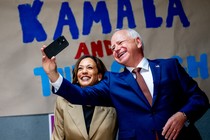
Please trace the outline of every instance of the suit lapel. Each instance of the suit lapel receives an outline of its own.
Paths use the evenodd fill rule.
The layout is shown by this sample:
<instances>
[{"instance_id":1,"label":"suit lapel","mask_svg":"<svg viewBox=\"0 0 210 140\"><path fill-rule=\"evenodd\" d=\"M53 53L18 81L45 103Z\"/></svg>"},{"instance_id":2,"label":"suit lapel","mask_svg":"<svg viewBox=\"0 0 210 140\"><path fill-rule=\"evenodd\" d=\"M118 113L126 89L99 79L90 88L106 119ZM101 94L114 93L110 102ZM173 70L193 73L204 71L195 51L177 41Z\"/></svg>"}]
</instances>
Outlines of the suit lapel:
<instances>
[{"instance_id":1,"label":"suit lapel","mask_svg":"<svg viewBox=\"0 0 210 140\"><path fill-rule=\"evenodd\" d=\"M149 63L151 70L153 78L154 87L153 98L153 105L156 100L158 95L159 87L160 76L161 72L160 74L161 69L161 65L158 64L160 63L155 63L149 60Z\"/></svg>"},{"instance_id":2,"label":"suit lapel","mask_svg":"<svg viewBox=\"0 0 210 140\"><path fill-rule=\"evenodd\" d=\"M124 76L121 76L124 81L134 90L137 95L138 96L139 96L142 101L149 106L150 106L150 105L146 98L142 92L137 82L133 76L130 72L130 71L125 68L124 72L120 74L124 74Z\"/></svg>"},{"instance_id":3,"label":"suit lapel","mask_svg":"<svg viewBox=\"0 0 210 140\"><path fill-rule=\"evenodd\" d=\"M68 109L69 114L72 118L72 119L75 124L75 125L79 130L85 139L88 139L88 136L85 124L83 110L82 111L82 106L80 105L73 105L69 103L67 104L71 106L72 107Z\"/></svg>"},{"instance_id":4,"label":"suit lapel","mask_svg":"<svg viewBox=\"0 0 210 140\"><path fill-rule=\"evenodd\" d=\"M161 71L161 66L156 61L156 63L150 60L149 61L148 59L151 70L153 78L154 85L153 100L153 105L156 100L158 95L159 84ZM133 76L130 72L130 71L125 68L124 72L123 73L122 72L123 76L121 76L123 80L131 86L131 87L135 92L141 99L142 100L147 104L150 106L147 100L144 96L140 89L139 85L138 84Z\"/></svg>"},{"instance_id":5,"label":"suit lapel","mask_svg":"<svg viewBox=\"0 0 210 140\"><path fill-rule=\"evenodd\" d=\"M94 113L92 119L90 126L89 135L90 140L96 132L99 127L102 123L106 117L108 113L108 111L103 107L95 107ZM93 122L95 123L92 123Z\"/></svg>"}]
</instances>

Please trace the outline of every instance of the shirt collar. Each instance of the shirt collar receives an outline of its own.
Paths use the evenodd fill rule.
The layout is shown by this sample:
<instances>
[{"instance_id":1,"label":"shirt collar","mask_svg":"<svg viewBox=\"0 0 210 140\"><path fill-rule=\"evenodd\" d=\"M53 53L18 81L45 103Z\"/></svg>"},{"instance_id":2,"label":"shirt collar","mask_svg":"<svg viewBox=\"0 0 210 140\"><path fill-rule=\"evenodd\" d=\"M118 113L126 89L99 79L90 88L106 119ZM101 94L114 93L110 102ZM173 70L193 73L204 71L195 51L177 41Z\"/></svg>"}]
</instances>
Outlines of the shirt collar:
<instances>
[{"instance_id":1,"label":"shirt collar","mask_svg":"<svg viewBox=\"0 0 210 140\"><path fill-rule=\"evenodd\" d=\"M148 60L144 57L143 58L137 66L138 67L146 71L150 70L149 69L149 64ZM132 72L134 68L135 67L125 67L131 72Z\"/></svg>"}]
</instances>

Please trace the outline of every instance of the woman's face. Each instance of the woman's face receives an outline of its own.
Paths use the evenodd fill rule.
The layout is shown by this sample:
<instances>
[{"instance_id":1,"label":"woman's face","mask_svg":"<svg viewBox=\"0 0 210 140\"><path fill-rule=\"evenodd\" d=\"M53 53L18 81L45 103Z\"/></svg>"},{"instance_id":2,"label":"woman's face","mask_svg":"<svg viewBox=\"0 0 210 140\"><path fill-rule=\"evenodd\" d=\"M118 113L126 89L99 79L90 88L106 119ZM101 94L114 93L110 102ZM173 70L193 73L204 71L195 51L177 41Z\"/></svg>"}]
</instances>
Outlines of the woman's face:
<instances>
[{"instance_id":1,"label":"woman's face","mask_svg":"<svg viewBox=\"0 0 210 140\"><path fill-rule=\"evenodd\" d=\"M90 58L85 58L79 63L78 68L77 77L79 85L82 87L94 85L95 84L99 81L100 81L101 77L102 77L101 74L98 74L98 70L95 61Z\"/></svg>"}]
</instances>

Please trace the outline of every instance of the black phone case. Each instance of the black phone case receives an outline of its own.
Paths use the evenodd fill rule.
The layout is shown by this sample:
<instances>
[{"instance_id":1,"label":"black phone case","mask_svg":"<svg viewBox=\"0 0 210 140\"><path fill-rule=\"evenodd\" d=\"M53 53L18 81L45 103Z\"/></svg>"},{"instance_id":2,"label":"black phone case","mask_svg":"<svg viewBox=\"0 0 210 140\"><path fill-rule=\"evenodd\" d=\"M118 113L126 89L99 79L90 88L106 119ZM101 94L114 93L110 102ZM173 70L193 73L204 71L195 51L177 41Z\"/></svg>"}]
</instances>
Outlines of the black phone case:
<instances>
[{"instance_id":1,"label":"black phone case","mask_svg":"<svg viewBox=\"0 0 210 140\"><path fill-rule=\"evenodd\" d=\"M57 55L59 53L65 48L69 45L69 44L65 37L63 36L61 36L59 37L50 44L44 49L44 51L47 57L50 58Z\"/></svg>"}]
</instances>

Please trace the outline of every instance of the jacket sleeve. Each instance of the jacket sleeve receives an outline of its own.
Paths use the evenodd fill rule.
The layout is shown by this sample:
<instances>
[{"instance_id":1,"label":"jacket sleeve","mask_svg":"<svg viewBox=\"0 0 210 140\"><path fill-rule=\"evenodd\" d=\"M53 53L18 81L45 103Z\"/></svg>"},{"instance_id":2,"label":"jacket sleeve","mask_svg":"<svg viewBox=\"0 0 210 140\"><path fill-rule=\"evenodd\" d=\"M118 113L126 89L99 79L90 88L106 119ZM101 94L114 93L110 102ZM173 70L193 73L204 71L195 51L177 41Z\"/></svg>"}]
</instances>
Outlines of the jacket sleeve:
<instances>
[{"instance_id":1,"label":"jacket sleeve","mask_svg":"<svg viewBox=\"0 0 210 140\"><path fill-rule=\"evenodd\" d=\"M55 93L54 88L52 88L52 92L57 95L61 96L67 100L68 101L74 104L84 105L88 105L107 106L113 106L110 95L109 78L109 73L106 73L103 79L97 84L93 86L89 86L84 88L82 88L77 85L73 84L64 78L60 87Z\"/></svg>"},{"instance_id":2,"label":"jacket sleeve","mask_svg":"<svg viewBox=\"0 0 210 140\"><path fill-rule=\"evenodd\" d=\"M185 104L180 111L186 114L187 117L189 121L194 123L196 121L201 117L202 117L209 107L209 101L207 96L199 87L196 81L191 77L188 74L183 67L179 64L178 60L174 61L176 68L177 73L179 77L180 84L182 88L182 97L185 101Z\"/></svg>"}]
</instances>

